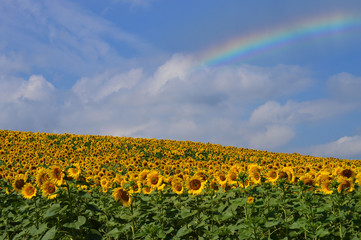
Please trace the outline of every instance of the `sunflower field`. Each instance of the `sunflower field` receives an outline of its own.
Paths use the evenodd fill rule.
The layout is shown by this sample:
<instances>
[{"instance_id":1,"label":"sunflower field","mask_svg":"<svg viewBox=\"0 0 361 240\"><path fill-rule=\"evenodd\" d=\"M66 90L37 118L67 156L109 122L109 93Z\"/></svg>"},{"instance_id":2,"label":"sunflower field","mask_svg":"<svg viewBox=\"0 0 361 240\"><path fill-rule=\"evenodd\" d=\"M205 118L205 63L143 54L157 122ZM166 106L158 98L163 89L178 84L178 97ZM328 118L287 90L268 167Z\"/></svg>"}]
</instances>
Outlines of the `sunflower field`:
<instances>
[{"instance_id":1,"label":"sunflower field","mask_svg":"<svg viewBox=\"0 0 361 240\"><path fill-rule=\"evenodd\" d=\"M198 142L122 137L40 133L0 130L0 239L279 239L361 239L361 166L359 161L316 157L294 154L277 153Z\"/></svg>"}]
</instances>

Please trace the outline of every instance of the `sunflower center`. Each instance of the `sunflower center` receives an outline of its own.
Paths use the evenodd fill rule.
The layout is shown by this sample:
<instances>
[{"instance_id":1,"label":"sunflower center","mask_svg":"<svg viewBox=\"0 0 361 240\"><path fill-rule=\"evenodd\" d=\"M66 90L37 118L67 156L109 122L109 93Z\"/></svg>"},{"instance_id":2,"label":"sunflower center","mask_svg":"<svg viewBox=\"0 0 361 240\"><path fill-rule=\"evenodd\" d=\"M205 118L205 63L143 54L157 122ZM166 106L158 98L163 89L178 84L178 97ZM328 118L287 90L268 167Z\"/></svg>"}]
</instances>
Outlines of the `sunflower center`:
<instances>
[{"instance_id":1,"label":"sunflower center","mask_svg":"<svg viewBox=\"0 0 361 240\"><path fill-rule=\"evenodd\" d=\"M24 180L22 179L20 179L16 181L15 185L17 189L21 189L25 184Z\"/></svg>"},{"instance_id":2,"label":"sunflower center","mask_svg":"<svg viewBox=\"0 0 361 240\"><path fill-rule=\"evenodd\" d=\"M341 174L343 176L349 178L352 176L352 171L348 169L346 169L342 171Z\"/></svg>"},{"instance_id":3,"label":"sunflower center","mask_svg":"<svg viewBox=\"0 0 361 240\"><path fill-rule=\"evenodd\" d=\"M191 189L196 190L197 190L201 187L201 183L200 180L196 179L194 179L190 181L190 185Z\"/></svg>"},{"instance_id":4,"label":"sunflower center","mask_svg":"<svg viewBox=\"0 0 361 240\"><path fill-rule=\"evenodd\" d=\"M159 178L156 176L155 176L151 178L151 182L154 186L155 185L158 183Z\"/></svg>"},{"instance_id":5,"label":"sunflower center","mask_svg":"<svg viewBox=\"0 0 361 240\"><path fill-rule=\"evenodd\" d=\"M120 190L120 195L121 199L125 200L123 201L128 201L129 199L129 195L126 191L122 190Z\"/></svg>"},{"instance_id":6,"label":"sunflower center","mask_svg":"<svg viewBox=\"0 0 361 240\"><path fill-rule=\"evenodd\" d=\"M47 190L49 194L51 194L55 192L55 190L54 186L50 185L49 185Z\"/></svg>"}]
</instances>

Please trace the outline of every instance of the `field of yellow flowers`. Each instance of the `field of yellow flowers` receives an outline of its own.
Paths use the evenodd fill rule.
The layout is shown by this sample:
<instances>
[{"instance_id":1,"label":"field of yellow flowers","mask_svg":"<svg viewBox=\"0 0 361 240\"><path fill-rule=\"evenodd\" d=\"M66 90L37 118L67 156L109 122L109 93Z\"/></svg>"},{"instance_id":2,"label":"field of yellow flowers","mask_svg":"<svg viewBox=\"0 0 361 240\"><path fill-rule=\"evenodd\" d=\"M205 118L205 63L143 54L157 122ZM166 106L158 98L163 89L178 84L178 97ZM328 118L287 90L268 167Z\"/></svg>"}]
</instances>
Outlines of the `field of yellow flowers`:
<instances>
[{"instance_id":1,"label":"field of yellow flowers","mask_svg":"<svg viewBox=\"0 0 361 240\"><path fill-rule=\"evenodd\" d=\"M194 142L105 136L38 133L0 130L0 239L356 239L361 239L361 166L359 161L278 153Z\"/></svg>"}]
</instances>

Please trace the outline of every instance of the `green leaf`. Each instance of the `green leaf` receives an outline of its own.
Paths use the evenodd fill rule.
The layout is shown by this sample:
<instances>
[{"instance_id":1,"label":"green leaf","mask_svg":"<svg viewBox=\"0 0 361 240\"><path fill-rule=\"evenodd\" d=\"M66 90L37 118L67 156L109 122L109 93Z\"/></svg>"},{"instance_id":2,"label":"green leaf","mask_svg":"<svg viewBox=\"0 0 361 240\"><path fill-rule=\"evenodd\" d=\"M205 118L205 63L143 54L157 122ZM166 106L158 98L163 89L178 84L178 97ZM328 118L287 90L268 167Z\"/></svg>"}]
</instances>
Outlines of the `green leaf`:
<instances>
[{"instance_id":1,"label":"green leaf","mask_svg":"<svg viewBox=\"0 0 361 240\"><path fill-rule=\"evenodd\" d=\"M86 218L83 216L78 216L78 220L76 222L70 223L66 223L62 226L69 228L80 229L80 227L86 223Z\"/></svg>"},{"instance_id":2,"label":"green leaf","mask_svg":"<svg viewBox=\"0 0 361 240\"><path fill-rule=\"evenodd\" d=\"M185 225L179 229L176 235L176 237L181 237L186 235L190 233L191 231L192 233L192 229L189 228L188 230L186 225Z\"/></svg>"},{"instance_id":3,"label":"green leaf","mask_svg":"<svg viewBox=\"0 0 361 240\"><path fill-rule=\"evenodd\" d=\"M270 228L279 224L279 221L269 221L265 223L265 227L268 228Z\"/></svg>"},{"instance_id":4,"label":"green leaf","mask_svg":"<svg viewBox=\"0 0 361 240\"><path fill-rule=\"evenodd\" d=\"M62 209L59 203L55 203L57 204L53 204L46 212L45 211L44 218L49 218L54 216L65 210L67 207L68 206L64 206Z\"/></svg>"},{"instance_id":5,"label":"green leaf","mask_svg":"<svg viewBox=\"0 0 361 240\"><path fill-rule=\"evenodd\" d=\"M307 224L307 220L303 219L300 219L298 220L292 224L290 225L290 229L305 229L305 228Z\"/></svg>"},{"instance_id":6,"label":"green leaf","mask_svg":"<svg viewBox=\"0 0 361 240\"><path fill-rule=\"evenodd\" d=\"M29 230L29 234L33 236L36 236L41 234L45 232L48 228L46 223L42 223L44 224L40 224L39 228L37 228L34 226L30 227Z\"/></svg>"},{"instance_id":7,"label":"green leaf","mask_svg":"<svg viewBox=\"0 0 361 240\"><path fill-rule=\"evenodd\" d=\"M327 229L326 229L322 228L316 231L316 236L320 237L324 237L331 234L330 233Z\"/></svg>"},{"instance_id":8,"label":"green leaf","mask_svg":"<svg viewBox=\"0 0 361 240\"><path fill-rule=\"evenodd\" d=\"M47 231L45 235L43 236L41 240L47 240L54 239L55 236L57 231L56 227L55 226L53 227Z\"/></svg>"}]
</instances>

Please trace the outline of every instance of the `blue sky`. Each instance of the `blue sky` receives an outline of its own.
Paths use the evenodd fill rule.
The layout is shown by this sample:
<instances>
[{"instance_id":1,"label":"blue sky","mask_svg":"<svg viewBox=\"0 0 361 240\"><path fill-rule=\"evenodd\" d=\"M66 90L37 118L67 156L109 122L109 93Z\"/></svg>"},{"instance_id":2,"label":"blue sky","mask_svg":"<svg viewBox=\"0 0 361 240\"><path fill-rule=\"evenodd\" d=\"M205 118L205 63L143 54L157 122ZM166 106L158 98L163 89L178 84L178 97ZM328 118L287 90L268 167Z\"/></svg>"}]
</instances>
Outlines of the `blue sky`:
<instances>
[{"instance_id":1,"label":"blue sky","mask_svg":"<svg viewBox=\"0 0 361 240\"><path fill-rule=\"evenodd\" d=\"M107 135L196 141L279 152L296 152L308 155L354 159L361 159L361 58L361 25L355 25L351 30L340 31L321 37L311 37L272 50L264 51L251 57L222 63L215 66L204 65L200 57L232 40L275 29L322 16L340 14L361 19L361 2L354 0L340 2L335 0L305 1L268 0L252 1L231 0L227 1L119 0L36 1L4 0L0 5L0 129L40 132Z\"/></svg>"}]
</instances>

